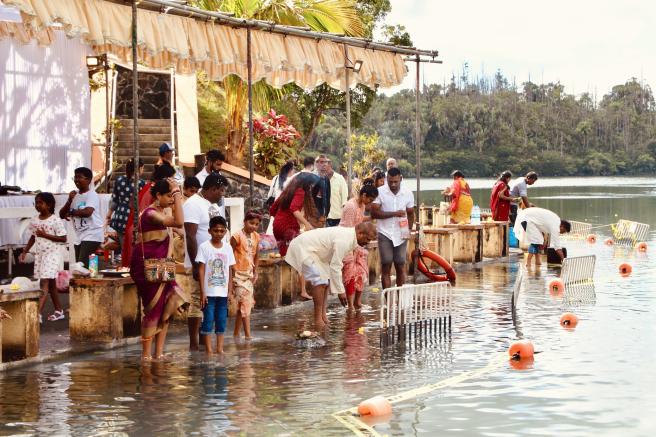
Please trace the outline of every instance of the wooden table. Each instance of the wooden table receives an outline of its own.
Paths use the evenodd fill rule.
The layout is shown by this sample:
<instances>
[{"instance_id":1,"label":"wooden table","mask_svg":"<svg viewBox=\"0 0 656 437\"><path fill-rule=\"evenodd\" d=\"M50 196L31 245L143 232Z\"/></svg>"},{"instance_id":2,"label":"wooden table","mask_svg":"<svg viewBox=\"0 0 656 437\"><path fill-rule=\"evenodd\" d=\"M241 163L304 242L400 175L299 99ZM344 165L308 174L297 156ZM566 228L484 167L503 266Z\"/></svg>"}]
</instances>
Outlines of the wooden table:
<instances>
[{"instance_id":1,"label":"wooden table","mask_svg":"<svg viewBox=\"0 0 656 437\"><path fill-rule=\"evenodd\" d=\"M481 223L483 226L483 233L482 237L483 243L483 257L490 258L496 258L508 256L509 252L509 239L508 241L509 223L506 221L485 221Z\"/></svg>"},{"instance_id":2,"label":"wooden table","mask_svg":"<svg viewBox=\"0 0 656 437\"><path fill-rule=\"evenodd\" d=\"M40 329L38 317L38 306L41 293L39 289L29 291L7 292L0 293L0 307L10 315L11 319L0 320L0 361L5 362L18 360L36 356L39 352L39 341Z\"/></svg>"},{"instance_id":3,"label":"wooden table","mask_svg":"<svg viewBox=\"0 0 656 437\"><path fill-rule=\"evenodd\" d=\"M455 239L454 236L457 232L457 230L453 228L448 228L444 228L424 229L424 233L426 241L427 248L441 256L451 265L453 265L453 260Z\"/></svg>"},{"instance_id":4,"label":"wooden table","mask_svg":"<svg viewBox=\"0 0 656 437\"><path fill-rule=\"evenodd\" d=\"M458 231L454 234L454 246L453 261L460 262L474 263L482 261L483 257L483 224L445 224L444 228L455 229Z\"/></svg>"},{"instance_id":5,"label":"wooden table","mask_svg":"<svg viewBox=\"0 0 656 437\"><path fill-rule=\"evenodd\" d=\"M141 302L135 285L131 278L104 278L72 278L70 284L70 310L69 331L71 339L78 340L109 341L140 335L141 319Z\"/></svg>"}]
</instances>

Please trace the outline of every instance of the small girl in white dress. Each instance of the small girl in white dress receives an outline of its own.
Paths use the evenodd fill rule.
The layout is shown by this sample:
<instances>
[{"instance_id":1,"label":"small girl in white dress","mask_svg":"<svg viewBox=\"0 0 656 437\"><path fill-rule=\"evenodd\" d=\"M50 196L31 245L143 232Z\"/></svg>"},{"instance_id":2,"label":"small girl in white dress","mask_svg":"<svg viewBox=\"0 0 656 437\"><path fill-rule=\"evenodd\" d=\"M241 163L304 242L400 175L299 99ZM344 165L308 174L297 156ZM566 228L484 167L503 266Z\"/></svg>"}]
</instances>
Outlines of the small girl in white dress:
<instances>
[{"instance_id":1,"label":"small girl in white dress","mask_svg":"<svg viewBox=\"0 0 656 437\"><path fill-rule=\"evenodd\" d=\"M39 313L41 313L49 292L52 299L55 310L53 314L48 317L49 322L66 318L60 302L56 286L56 278L59 271L63 270L63 261L62 244L66 242L66 230L63 221L54 214L55 208L55 197L50 193L44 192L35 195L35 209L40 213L31 219L29 229L32 235L27 245L20 256L19 260L24 263L26 254L32 250L35 258L34 277L39 278L43 294L40 301Z\"/></svg>"}]
</instances>

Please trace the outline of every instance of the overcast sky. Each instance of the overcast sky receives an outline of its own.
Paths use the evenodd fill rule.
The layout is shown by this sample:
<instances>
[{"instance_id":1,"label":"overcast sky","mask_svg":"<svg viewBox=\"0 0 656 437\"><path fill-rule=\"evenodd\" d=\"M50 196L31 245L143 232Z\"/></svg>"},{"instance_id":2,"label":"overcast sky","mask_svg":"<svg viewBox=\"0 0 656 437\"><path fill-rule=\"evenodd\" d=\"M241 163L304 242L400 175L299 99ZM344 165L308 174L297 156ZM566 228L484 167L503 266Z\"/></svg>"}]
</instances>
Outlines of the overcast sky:
<instances>
[{"instance_id":1,"label":"overcast sky","mask_svg":"<svg viewBox=\"0 0 656 437\"><path fill-rule=\"evenodd\" d=\"M461 71L464 61L469 63L470 77L480 76L482 71L489 76L499 68L512 83L513 76L519 85L529 78L536 83L561 81L568 93L596 92L599 98L614 86L634 77L656 87L656 0L554 0L546 1L522 0L469 0L451 1L429 0L392 0L392 11L385 20L387 24L404 24L417 48L439 50L443 65L426 64L421 72L425 83L441 83ZM410 72L402 88L414 87L414 69L409 62Z\"/></svg>"}]
</instances>

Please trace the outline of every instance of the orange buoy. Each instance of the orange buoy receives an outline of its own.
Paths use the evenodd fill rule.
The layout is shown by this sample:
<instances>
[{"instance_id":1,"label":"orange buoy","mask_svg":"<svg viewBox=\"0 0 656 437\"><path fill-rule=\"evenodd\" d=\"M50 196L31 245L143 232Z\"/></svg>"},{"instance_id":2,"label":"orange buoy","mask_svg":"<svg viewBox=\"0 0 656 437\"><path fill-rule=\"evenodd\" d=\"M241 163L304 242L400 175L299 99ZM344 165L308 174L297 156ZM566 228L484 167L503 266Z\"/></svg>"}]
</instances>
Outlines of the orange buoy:
<instances>
[{"instance_id":1,"label":"orange buoy","mask_svg":"<svg viewBox=\"0 0 656 437\"><path fill-rule=\"evenodd\" d=\"M358 413L362 416L382 416L387 415L391 413L392 409L390 402L384 397L379 395L363 401L358 405Z\"/></svg>"},{"instance_id":2,"label":"orange buoy","mask_svg":"<svg viewBox=\"0 0 656 437\"><path fill-rule=\"evenodd\" d=\"M578 323L578 318L575 314L568 312L562 315L560 319L560 325L567 328L575 328Z\"/></svg>"},{"instance_id":3,"label":"orange buoy","mask_svg":"<svg viewBox=\"0 0 656 437\"><path fill-rule=\"evenodd\" d=\"M611 238L607 238L604 242L605 245L610 246L614 245L614 240Z\"/></svg>"},{"instance_id":4,"label":"orange buoy","mask_svg":"<svg viewBox=\"0 0 656 437\"><path fill-rule=\"evenodd\" d=\"M586 237L586 241L591 244L595 244L597 240L597 238L595 234L590 234Z\"/></svg>"},{"instance_id":5,"label":"orange buoy","mask_svg":"<svg viewBox=\"0 0 656 437\"><path fill-rule=\"evenodd\" d=\"M622 277L627 277L631 275L632 271L632 266L628 263L623 263L619 265L619 272Z\"/></svg>"},{"instance_id":6,"label":"orange buoy","mask_svg":"<svg viewBox=\"0 0 656 437\"><path fill-rule=\"evenodd\" d=\"M565 286L562 280L558 278L551 280L548 285L549 290L550 294L554 296L558 296L562 295L565 289Z\"/></svg>"},{"instance_id":7,"label":"orange buoy","mask_svg":"<svg viewBox=\"0 0 656 437\"><path fill-rule=\"evenodd\" d=\"M520 340L513 343L508 350L509 356L514 359L520 359L532 358L534 354L534 347L532 343L528 340Z\"/></svg>"},{"instance_id":8,"label":"orange buoy","mask_svg":"<svg viewBox=\"0 0 656 437\"><path fill-rule=\"evenodd\" d=\"M635 245L636 249L640 252L647 252L647 249L648 247L646 242L640 242Z\"/></svg>"},{"instance_id":9,"label":"orange buoy","mask_svg":"<svg viewBox=\"0 0 656 437\"><path fill-rule=\"evenodd\" d=\"M510 366L515 370L525 370L533 368L534 360L533 356L528 358L520 359L521 360L510 359L509 362Z\"/></svg>"}]
</instances>

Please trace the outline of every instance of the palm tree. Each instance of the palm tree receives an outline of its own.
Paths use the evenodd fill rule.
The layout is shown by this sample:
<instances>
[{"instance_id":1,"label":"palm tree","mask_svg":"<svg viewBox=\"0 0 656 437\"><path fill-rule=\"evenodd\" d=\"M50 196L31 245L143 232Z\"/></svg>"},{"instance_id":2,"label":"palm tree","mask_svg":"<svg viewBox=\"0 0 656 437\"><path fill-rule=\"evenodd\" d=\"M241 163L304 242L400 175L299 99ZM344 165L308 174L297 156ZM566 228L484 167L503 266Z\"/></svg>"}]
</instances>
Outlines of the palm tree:
<instances>
[{"instance_id":1,"label":"palm tree","mask_svg":"<svg viewBox=\"0 0 656 437\"><path fill-rule=\"evenodd\" d=\"M356 9L354 0L193 0L189 4L207 10L233 13L236 17L269 21L285 25L308 27L315 31L339 33L351 36L362 36L365 32L365 27ZM227 117L227 135L226 156L228 161L238 166L243 161L247 132L244 121L248 100L247 84L235 75L229 75L221 83L225 93ZM255 111L268 111L270 104L282 96L282 91L271 87L262 80L253 85L253 105Z\"/></svg>"}]
</instances>

